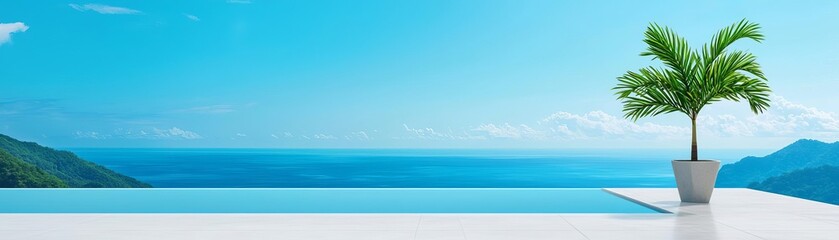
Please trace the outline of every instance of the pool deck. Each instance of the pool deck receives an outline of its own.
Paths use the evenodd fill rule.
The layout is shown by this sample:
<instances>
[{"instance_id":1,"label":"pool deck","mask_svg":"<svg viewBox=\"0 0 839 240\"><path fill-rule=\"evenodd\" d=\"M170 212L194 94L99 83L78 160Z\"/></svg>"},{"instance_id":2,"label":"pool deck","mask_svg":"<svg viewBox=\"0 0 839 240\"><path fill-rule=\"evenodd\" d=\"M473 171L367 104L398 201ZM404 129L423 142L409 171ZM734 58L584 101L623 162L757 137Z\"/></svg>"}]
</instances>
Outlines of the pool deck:
<instances>
[{"instance_id":1,"label":"pool deck","mask_svg":"<svg viewBox=\"0 0 839 240\"><path fill-rule=\"evenodd\" d=\"M747 240L756 239L839 239L839 206L746 189L716 189L711 204L681 204L675 189L620 188L606 190L643 203L672 212L672 214L0 214L0 239L106 239L110 240L131 239L296 239L431 240L489 240L500 239L523 240L561 239L599 240L616 239L677 239L684 240L717 239Z\"/></svg>"}]
</instances>

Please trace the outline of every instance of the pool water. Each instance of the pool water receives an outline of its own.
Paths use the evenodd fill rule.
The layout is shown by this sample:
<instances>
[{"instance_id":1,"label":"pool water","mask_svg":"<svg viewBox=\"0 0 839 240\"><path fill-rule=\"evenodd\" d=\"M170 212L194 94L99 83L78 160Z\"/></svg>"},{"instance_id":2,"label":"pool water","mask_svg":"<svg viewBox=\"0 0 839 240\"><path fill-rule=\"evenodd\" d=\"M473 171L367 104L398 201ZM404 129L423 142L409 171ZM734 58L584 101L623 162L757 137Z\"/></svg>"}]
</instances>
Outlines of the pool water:
<instances>
[{"instance_id":1,"label":"pool water","mask_svg":"<svg viewBox=\"0 0 839 240\"><path fill-rule=\"evenodd\" d=\"M635 203L599 189L525 188L443 188L310 188L306 189L276 188L222 189L171 189L0 189L0 213L659 213L659 211Z\"/></svg>"}]
</instances>

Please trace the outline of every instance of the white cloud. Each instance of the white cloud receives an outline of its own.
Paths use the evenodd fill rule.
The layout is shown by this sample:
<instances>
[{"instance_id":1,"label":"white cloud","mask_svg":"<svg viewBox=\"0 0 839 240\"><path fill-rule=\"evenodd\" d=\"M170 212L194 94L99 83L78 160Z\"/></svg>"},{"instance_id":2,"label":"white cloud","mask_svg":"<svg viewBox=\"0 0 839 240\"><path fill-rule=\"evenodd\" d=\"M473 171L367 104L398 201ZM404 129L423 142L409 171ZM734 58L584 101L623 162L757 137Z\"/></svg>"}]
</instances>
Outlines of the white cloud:
<instances>
[{"instance_id":1,"label":"white cloud","mask_svg":"<svg viewBox=\"0 0 839 240\"><path fill-rule=\"evenodd\" d=\"M506 122L505 124L497 126L493 124L483 124L476 128L472 129L474 131L485 132L490 136L496 138L528 139L544 139L546 136L544 132L536 130L524 124L521 124L517 126L513 126Z\"/></svg>"},{"instance_id":2,"label":"white cloud","mask_svg":"<svg viewBox=\"0 0 839 240\"><path fill-rule=\"evenodd\" d=\"M600 111L593 111L581 115L567 112L558 112L539 121L539 126L531 128L524 124L517 126L506 124L498 126L491 124L485 124L472 130L485 133L494 138L518 138L542 139L549 138L572 139L593 139L636 138L675 139L690 136L690 127L688 123L681 125L672 125L649 122L637 123ZM762 114L739 117L730 114L710 115L701 115L697 120L697 130L700 134L723 137L782 137L801 138L824 137L839 137L839 116L835 113L792 102L780 96L772 96L772 107Z\"/></svg>"},{"instance_id":3,"label":"white cloud","mask_svg":"<svg viewBox=\"0 0 839 240\"><path fill-rule=\"evenodd\" d=\"M824 111L819 109L798 104L791 102L780 96L774 96L773 102L777 104L776 108L787 115L787 119L789 122L796 123L803 122L814 123L812 130L818 131L835 132L839 131L839 120L836 113ZM811 124L803 124L807 126Z\"/></svg>"},{"instance_id":4,"label":"white cloud","mask_svg":"<svg viewBox=\"0 0 839 240\"><path fill-rule=\"evenodd\" d=\"M236 136L241 137L247 137L247 135L242 133L236 133Z\"/></svg>"},{"instance_id":5,"label":"white cloud","mask_svg":"<svg viewBox=\"0 0 839 240\"><path fill-rule=\"evenodd\" d=\"M403 124L404 129L410 133L410 138L427 139L447 139L454 140L477 139L486 139L482 136L474 136L465 131L461 134L456 134L451 130L447 133L435 131L433 128L410 128L407 124Z\"/></svg>"},{"instance_id":6,"label":"white cloud","mask_svg":"<svg viewBox=\"0 0 839 240\"><path fill-rule=\"evenodd\" d=\"M689 128L669 125L665 125L647 122L639 124L625 119L608 114L602 111L592 111L582 115L565 112L557 112L539 121L540 125L548 126L551 131L563 137L570 138L592 138L622 136L654 136L662 138L667 138L689 134Z\"/></svg>"},{"instance_id":7,"label":"white cloud","mask_svg":"<svg viewBox=\"0 0 839 240\"><path fill-rule=\"evenodd\" d=\"M732 115L700 116L698 123L700 130L722 136L745 136L749 137L780 136L800 137L804 138L813 137L828 137L839 136L839 117L834 113L792 102L780 96L772 96L772 106L763 114L740 118Z\"/></svg>"},{"instance_id":8,"label":"white cloud","mask_svg":"<svg viewBox=\"0 0 839 240\"><path fill-rule=\"evenodd\" d=\"M173 138L190 139L188 140L196 139L200 139L203 137L196 133L175 127L168 129L163 129L153 128L154 137L159 138Z\"/></svg>"},{"instance_id":9,"label":"white cloud","mask_svg":"<svg viewBox=\"0 0 839 240\"><path fill-rule=\"evenodd\" d=\"M110 135L101 134L97 132L93 131L76 131L75 134L74 134L76 138L85 139L94 139L98 140L107 139L111 137Z\"/></svg>"},{"instance_id":10,"label":"white cloud","mask_svg":"<svg viewBox=\"0 0 839 240\"><path fill-rule=\"evenodd\" d=\"M403 128L404 127L406 131L412 132L415 136L421 139L431 139L435 138L454 139L454 137L450 135L442 133L439 133L432 128L418 128L420 129L411 128L405 124L403 124Z\"/></svg>"},{"instance_id":11,"label":"white cloud","mask_svg":"<svg viewBox=\"0 0 839 240\"><path fill-rule=\"evenodd\" d=\"M312 136L314 137L312 138L323 140L333 140L338 138L332 135L326 134L316 134Z\"/></svg>"},{"instance_id":12,"label":"white cloud","mask_svg":"<svg viewBox=\"0 0 839 240\"><path fill-rule=\"evenodd\" d=\"M76 138L99 139L108 139L112 138L129 139L149 139L153 140L168 139L184 139L189 140L200 139L203 137L194 132L181 129L176 127L166 129L152 128L145 128L137 130L135 129L117 129L107 134L94 131L76 131L75 136Z\"/></svg>"},{"instance_id":13,"label":"white cloud","mask_svg":"<svg viewBox=\"0 0 839 240\"><path fill-rule=\"evenodd\" d=\"M240 4L248 4L253 3L249 0L227 0L227 3Z\"/></svg>"},{"instance_id":14,"label":"white cloud","mask_svg":"<svg viewBox=\"0 0 839 240\"><path fill-rule=\"evenodd\" d=\"M436 138L451 138L451 137L438 133L431 128L427 128L421 129L410 128L407 124L403 124L403 128L404 127L406 131L410 132L417 137L421 139Z\"/></svg>"},{"instance_id":15,"label":"white cloud","mask_svg":"<svg viewBox=\"0 0 839 240\"><path fill-rule=\"evenodd\" d=\"M28 26L21 22L15 22L13 23L0 23L0 45L1 45L11 40L11 34L13 33L20 32L24 32L28 30L29 28Z\"/></svg>"},{"instance_id":16,"label":"white cloud","mask_svg":"<svg viewBox=\"0 0 839 240\"><path fill-rule=\"evenodd\" d=\"M67 4L72 8L78 11L84 12L87 11L92 11L97 12L101 14L106 14L110 15L117 14L141 14L141 11L123 7L119 7L99 4L85 4L81 5L77 4Z\"/></svg>"},{"instance_id":17,"label":"white cloud","mask_svg":"<svg viewBox=\"0 0 839 240\"><path fill-rule=\"evenodd\" d=\"M201 20L200 18L194 15L188 14L184 14L185 17L190 20L195 21L196 21L196 22Z\"/></svg>"},{"instance_id":18,"label":"white cloud","mask_svg":"<svg viewBox=\"0 0 839 240\"><path fill-rule=\"evenodd\" d=\"M369 140L371 139L368 134L364 131L359 131L357 132L353 132L351 133L354 138L360 140ZM348 136L345 137L349 140L352 139Z\"/></svg>"},{"instance_id":19,"label":"white cloud","mask_svg":"<svg viewBox=\"0 0 839 240\"><path fill-rule=\"evenodd\" d=\"M289 132L284 132L280 134L270 134L271 137L277 139L291 139L295 138L295 135ZM303 135L299 135L300 138L302 138L309 139Z\"/></svg>"}]
</instances>

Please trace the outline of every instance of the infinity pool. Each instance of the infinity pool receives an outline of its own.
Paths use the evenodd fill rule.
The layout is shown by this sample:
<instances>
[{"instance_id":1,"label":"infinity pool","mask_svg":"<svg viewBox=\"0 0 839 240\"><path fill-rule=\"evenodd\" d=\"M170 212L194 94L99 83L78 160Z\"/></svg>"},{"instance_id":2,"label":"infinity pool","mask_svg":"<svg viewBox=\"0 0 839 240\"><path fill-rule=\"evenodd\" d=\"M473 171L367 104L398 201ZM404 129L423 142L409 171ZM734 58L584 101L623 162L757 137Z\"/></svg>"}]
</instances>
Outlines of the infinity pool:
<instances>
[{"instance_id":1,"label":"infinity pool","mask_svg":"<svg viewBox=\"0 0 839 240\"><path fill-rule=\"evenodd\" d=\"M659 213L659 211L643 206L599 189L519 188L490 189L484 188L447 188L443 189L419 188L365 189L361 188L271 189L203 189L0 189L0 213Z\"/></svg>"}]
</instances>

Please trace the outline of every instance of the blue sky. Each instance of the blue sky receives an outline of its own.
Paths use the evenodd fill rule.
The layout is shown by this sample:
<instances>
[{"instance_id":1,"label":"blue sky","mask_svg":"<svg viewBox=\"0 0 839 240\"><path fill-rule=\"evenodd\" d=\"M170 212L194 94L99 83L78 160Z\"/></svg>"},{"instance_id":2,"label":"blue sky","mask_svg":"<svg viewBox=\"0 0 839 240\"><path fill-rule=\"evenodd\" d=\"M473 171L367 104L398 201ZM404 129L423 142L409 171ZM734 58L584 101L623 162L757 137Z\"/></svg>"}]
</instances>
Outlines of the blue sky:
<instances>
[{"instance_id":1,"label":"blue sky","mask_svg":"<svg viewBox=\"0 0 839 240\"><path fill-rule=\"evenodd\" d=\"M0 133L57 147L189 147L368 148L391 147L428 148L689 148L688 118L675 114L632 122L621 119L620 105L610 89L623 72L659 63L637 55L643 50L642 33L650 22L671 26L697 48L719 29L744 18L761 24L767 40L762 43L743 42L733 46L756 54L774 90L772 109L764 115L753 116L744 103L720 103L706 109L700 122L700 148L777 148L803 137L833 142L839 135L839 103L833 99L839 83L839 33L833 30L839 21L837 1L779 2L757 1L655 2L613 1L220 1L2 1L0 10Z\"/></svg>"}]
</instances>

